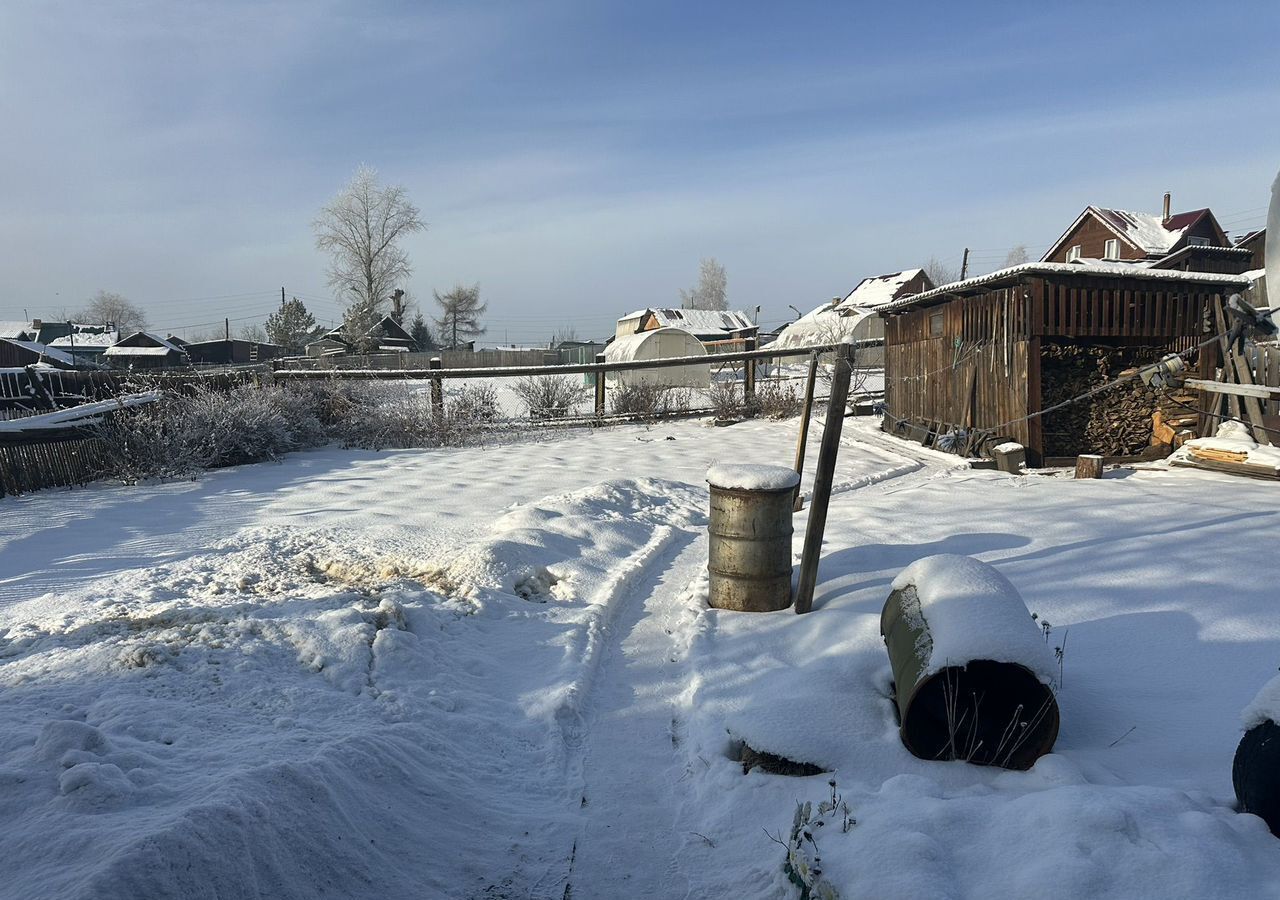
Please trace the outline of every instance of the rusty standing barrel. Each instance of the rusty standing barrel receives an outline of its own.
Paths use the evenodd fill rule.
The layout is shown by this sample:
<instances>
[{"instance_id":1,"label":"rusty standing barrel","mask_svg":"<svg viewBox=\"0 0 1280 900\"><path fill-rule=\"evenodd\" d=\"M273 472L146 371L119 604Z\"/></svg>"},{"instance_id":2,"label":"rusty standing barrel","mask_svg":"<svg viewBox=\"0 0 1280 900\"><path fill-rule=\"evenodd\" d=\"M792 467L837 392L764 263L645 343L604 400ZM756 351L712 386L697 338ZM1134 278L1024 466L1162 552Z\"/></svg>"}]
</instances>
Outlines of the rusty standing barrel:
<instances>
[{"instance_id":1,"label":"rusty standing barrel","mask_svg":"<svg viewBox=\"0 0 1280 900\"><path fill-rule=\"evenodd\" d=\"M792 564L792 509L800 475L791 469L779 466L743 465L715 465L708 471L707 480L710 486L709 559L709 602L712 607L740 611L766 612L786 609L791 603Z\"/></svg>"}]
</instances>

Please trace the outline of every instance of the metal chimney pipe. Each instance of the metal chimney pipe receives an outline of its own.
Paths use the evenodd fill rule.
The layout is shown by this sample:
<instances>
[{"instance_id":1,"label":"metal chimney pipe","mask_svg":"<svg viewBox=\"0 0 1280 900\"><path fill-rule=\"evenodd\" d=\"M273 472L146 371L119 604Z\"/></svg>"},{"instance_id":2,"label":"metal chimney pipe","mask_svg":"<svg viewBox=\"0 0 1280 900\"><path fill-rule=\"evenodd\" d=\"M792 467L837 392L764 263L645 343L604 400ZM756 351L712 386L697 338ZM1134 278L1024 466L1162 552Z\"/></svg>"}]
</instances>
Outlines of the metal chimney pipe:
<instances>
[{"instance_id":1,"label":"metal chimney pipe","mask_svg":"<svg viewBox=\"0 0 1280 900\"><path fill-rule=\"evenodd\" d=\"M1163 196L1163 222L1167 222L1171 217L1171 192L1165 192Z\"/></svg>"}]
</instances>

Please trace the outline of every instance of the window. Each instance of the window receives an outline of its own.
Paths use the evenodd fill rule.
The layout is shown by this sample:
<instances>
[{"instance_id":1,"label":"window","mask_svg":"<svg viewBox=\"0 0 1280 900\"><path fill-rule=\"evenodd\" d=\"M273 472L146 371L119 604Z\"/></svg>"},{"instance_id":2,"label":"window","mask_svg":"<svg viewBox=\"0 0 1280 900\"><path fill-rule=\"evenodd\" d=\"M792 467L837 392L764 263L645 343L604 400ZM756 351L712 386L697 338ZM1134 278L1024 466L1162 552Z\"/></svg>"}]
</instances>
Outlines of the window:
<instances>
[{"instance_id":1,"label":"window","mask_svg":"<svg viewBox=\"0 0 1280 900\"><path fill-rule=\"evenodd\" d=\"M1110 260L1119 259L1119 241L1116 239L1106 239L1103 258Z\"/></svg>"},{"instance_id":2,"label":"window","mask_svg":"<svg viewBox=\"0 0 1280 900\"><path fill-rule=\"evenodd\" d=\"M1081 258L1081 245L1076 245L1071 247L1068 251L1066 259L1067 262L1072 262Z\"/></svg>"},{"instance_id":3,"label":"window","mask_svg":"<svg viewBox=\"0 0 1280 900\"><path fill-rule=\"evenodd\" d=\"M1188 246L1210 246L1210 240L1206 238L1198 236L1189 236L1187 239Z\"/></svg>"},{"instance_id":4,"label":"window","mask_svg":"<svg viewBox=\"0 0 1280 900\"><path fill-rule=\"evenodd\" d=\"M929 337L941 337L943 333L944 314L940 312L929 315Z\"/></svg>"}]
</instances>

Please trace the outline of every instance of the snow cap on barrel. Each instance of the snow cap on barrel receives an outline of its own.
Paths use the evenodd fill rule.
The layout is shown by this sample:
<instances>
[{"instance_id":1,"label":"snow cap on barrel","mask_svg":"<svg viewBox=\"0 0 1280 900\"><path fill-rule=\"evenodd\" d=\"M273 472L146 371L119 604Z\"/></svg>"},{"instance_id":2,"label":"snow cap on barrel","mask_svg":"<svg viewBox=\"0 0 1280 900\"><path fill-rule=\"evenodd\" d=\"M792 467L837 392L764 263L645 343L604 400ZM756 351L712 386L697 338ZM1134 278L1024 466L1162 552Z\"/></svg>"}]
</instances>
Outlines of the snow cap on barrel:
<instances>
[{"instance_id":1,"label":"snow cap on barrel","mask_svg":"<svg viewBox=\"0 0 1280 900\"><path fill-rule=\"evenodd\" d=\"M725 464L716 463L707 470L706 481L714 487L730 490L769 491L793 490L799 483L801 477L795 470L788 467L771 465Z\"/></svg>"}]
</instances>

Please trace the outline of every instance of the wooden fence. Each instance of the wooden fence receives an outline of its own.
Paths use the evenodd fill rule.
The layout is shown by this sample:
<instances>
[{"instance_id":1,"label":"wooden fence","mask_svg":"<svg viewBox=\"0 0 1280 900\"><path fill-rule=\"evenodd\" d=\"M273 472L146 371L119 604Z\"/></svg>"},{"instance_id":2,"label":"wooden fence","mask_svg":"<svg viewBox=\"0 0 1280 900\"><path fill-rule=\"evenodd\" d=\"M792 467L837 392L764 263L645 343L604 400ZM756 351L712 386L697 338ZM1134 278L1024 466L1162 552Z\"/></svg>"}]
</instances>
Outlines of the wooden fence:
<instances>
[{"instance_id":1,"label":"wooden fence","mask_svg":"<svg viewBox=\"0 0 1280 900\"><path fill-rule=\"evenodd\" d=\"M261 370L204 376L189 372L172 375L147 375L144 379L110 372L40 372L14 376L6 394L0 394L0 402L20 403L23 416L61 407L60 399L75 399L79 404L91 399L106 399L140 386L173 390L188 390L199 383L224 387L259 378L284 381L324 379L425 379L430 381L433 407L443 412L443 381L451 378L514 377L594 373L594 415L553 424L610 423L636 420L633 415L605 415L606 373L685 366L692 364L711 366L739 363L745 401L754 389L756 365L771 360L809 356L814 352L831 352L832 346L776 349L698 357L608 363L538 366L407 369L287 369L270 373ZM103 449L101 443L81 429L67 428L20 432L0 430L0 496L20 494L43 488L82 484L103 476ZM708 413L706 409L672 411L671 417ZM857 344L879 347L879 339Z\"/></svg>"}]
</instances>

